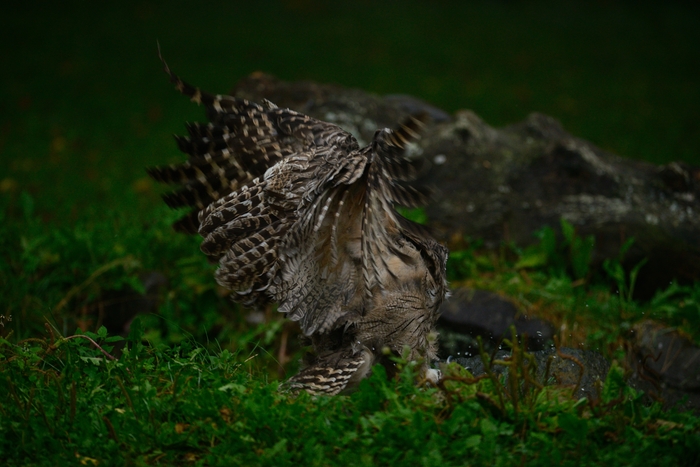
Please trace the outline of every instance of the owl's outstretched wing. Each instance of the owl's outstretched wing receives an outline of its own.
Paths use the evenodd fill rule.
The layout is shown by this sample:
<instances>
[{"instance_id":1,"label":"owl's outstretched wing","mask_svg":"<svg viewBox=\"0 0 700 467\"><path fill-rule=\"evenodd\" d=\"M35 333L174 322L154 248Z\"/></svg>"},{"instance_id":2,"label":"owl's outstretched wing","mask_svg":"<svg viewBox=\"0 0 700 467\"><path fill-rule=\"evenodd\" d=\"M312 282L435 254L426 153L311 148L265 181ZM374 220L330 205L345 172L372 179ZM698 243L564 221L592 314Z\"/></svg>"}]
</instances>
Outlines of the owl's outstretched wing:
<instances>
[{"instance_id":1,"label":"owl's outstretched wing","mask_svg":"<svg viewBox=\"0 0 700 467\"><path fill-rule=\"evenodd\" d=\"M183 81L169 69L168 64L161 58L164 67L176 89L196 103L204 105L209 123L187 123L188 136L175 136L179 149L188 155L188 160L181 164L148 168L148 173L157 181L181 186L178 190L164 196L165 203L172 208L193 207L192 211L174 224L176 230L195 234L199 229L198 213L212 203L240 189L281 160L314 144L323 144L339 136L348 137L346 143L351 147L358 143L349 135L336 126L287 109L279 109L273 104L267 101L262 105L233 97L209 94Z\"/></svg>"},{"instance_id":2,"label":"owl's outstretched wing","mask_svg":"<svg viewBox=\"0 0 700 467\"><path fill-rule=\"evenodd\" d=\"M404 158L405 145L416 138L424 122L422 117L410 117L397 130L379 130L370 145L361 149L353 136L336 126L268 103L264 106L232 97L207 94L183 82L164 65L177 89L193 101L205 105L210 123L188 125L189 138L178 138L179 148L190 156L184 164L151 169L150 174L159 181L184 185L178 191L165 197L170 207L193 206L194 211L177 223L176 228L190 232L198 231L204 238L201 248L213 260L220 263L215 277L221 285L235 292L234 299L249 305L267 301L279 302L279 310L298 322L305 334L326 333L365 313L369 298L383 290L401 286L400 273L418 259L404 255L404 244L411 243L421 252L425 238L419 228L400 216L394 209L395 204L411 207L424 203L424 194L407 183L415 176L415 166ZM431 268L440 271L441 265L437 264ZM431 259L424 254L419 260Z\"/></svg>"},{"instance_id":3,"label":"owl's outstretched wing","mask_svg":"<svg viewBox=\"0 0 700 467\"><path fill-rule=\"evenodd\" d=\"M403 243L420 241L420 230L393 210L395 204L412 207L422 203L426 195L408 184L415 172L414 166L403 158L404 144L416 137L422 122L416 118L410 118L397 131L381 130L368 147L361 149L344 141L352 137L341 130L333 140L317 141L281 160L243 188L213 203L202 211L200 232L205 238L201 250L221 262L216 276L220 284L238 293L242 302L255 303L262 295L280 304L279 310L298 322L305 334L326 333L365 313L369 297L384 290L400 287L402 270L416 260L404 255Z\"/></svg>"}]
</instances>

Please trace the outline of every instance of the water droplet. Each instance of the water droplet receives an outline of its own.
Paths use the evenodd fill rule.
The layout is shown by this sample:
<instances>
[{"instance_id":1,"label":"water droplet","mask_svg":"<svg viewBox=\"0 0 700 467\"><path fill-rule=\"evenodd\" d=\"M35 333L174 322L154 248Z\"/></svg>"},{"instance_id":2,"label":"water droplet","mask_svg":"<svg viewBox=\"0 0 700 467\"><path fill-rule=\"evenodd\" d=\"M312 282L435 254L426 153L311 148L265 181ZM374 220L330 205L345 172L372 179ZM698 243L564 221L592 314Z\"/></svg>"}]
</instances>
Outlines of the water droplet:
<instances>
[{"instance_id":1,"label":"water droplet","mask_svg":"<svg viewBox=\"0 0 700 467\"><path fill-rule=\"evenodd\" d=\"M435 156L433 162L437 165L441 165L445 163L447 159L445 155L443 154L439 154Z\"/></svg>"}]
</instances>

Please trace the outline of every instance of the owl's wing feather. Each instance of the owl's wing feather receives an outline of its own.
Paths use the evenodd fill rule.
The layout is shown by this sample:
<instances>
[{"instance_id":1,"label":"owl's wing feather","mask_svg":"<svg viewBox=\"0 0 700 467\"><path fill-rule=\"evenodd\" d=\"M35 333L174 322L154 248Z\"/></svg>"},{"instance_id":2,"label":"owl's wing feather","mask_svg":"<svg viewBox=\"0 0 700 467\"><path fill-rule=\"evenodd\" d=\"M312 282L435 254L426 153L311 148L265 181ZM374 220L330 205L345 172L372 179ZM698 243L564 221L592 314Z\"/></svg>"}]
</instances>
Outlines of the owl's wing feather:
<instances>
[{"instance_id":1,"label":"owl's wing feather","mask_svg":"<svg viewBox=\"0 0 700 467\"><path fill-rule=\"evenodd\" d=\"M403 146L397 144L398 134L403 135L402 128L394 132L388 130L378 133L372 145L362 150L340 144L315 144L278 162L245 188L213 203L202 211L200 233L206 237L201 249L215 256L222 254L217 279L223 285L237 292L245 303L255 302L263 295L269 300L280 302L279 310L298 322L306 335L328 332L349 319L364 314L365 298L375 291L393 286L392 268L386 262L387 252L401 253L397 245L407 222L393 209L396 203L411 206L421 203L425 194L405 184L413 175L412 167L402 159ZM346 134L339 129L335 141L342 141ZM411 125L422 124L418 119L412 119Z\"/></svg>"},{"instance_id":2,"label":"owl's wing feather","mask_svg":"<svg viewBox=\"0 0 700 467\"><path fill-rule=\"evenodd\" d=\"M195 234L198 229L198 213L207 206L244 186L281 160L304 149L314 142L324 143L328 135L334 135L340 130L337 126L316 120L288 109L279 109L269 102L264 106L231 96L211 95L183 81L171 71L165 61L161 59L166 72L177 89L192 101L204 106L210 122L206 124L187 124L188 137L175 136L179 149L190 157L182 164L149 168L148 172L156 180L166 183L183 185L178 190L164 196L165 203L174 208L189 206L195 209L175 224L175 229Z\"/></svg>"},{"instance_id":3,"label":"owl's wing feather","mask_svg":"<svg viewBox=\"0 0 700 467\"><path fill-rule=\"evenodd\" d=\"M350 135L339 129L328 139L335 143L315 142L304 149L283 159L245 187L213 203L202 211L200 233L205 237L201 249L221 263L216 278L224 286L237 292L244 303L252 303L264 296L267 300L280 302L279 310L298 322L306 335L328 332L351 317L364 314L364 299L375 290L392 286L391 268L385 263L386 252L401 253L396 243L409 223L394 210L394 204L412 206L421 203L427 195L405 184L414 176L414 167L403 159L404 146L399 146L399 135L408 140L404 127L423 125L420 119L412 118L395 131L385 130L379 132L370 146L361 150L351 144L342 144Z\"/></svg>"},{"instance_id":4,"label":"owl's wing feather","mask_svg":"<svg viewBox=\"0 0 700 467\"><path fill-rule=\"evenodd\" d=\"M204 237L201 248L212 260L220 263L215 277L221 285L235 292L235 299L249 305L270 301L279 301L279 310L298 322L306 335L328 332L351 318L365 314L366 299L397 281L387 260L387 252L408 262L412 259L402 256L400 242L421 240L421 236L410 232L410 223L393 210L395 203L410 207L423 204L426 194L407 184L415 177L416 167L403 156L406 144L416 139L425 120L425 116L411 117L395 130L380 130L370 145L360 149L354 137L337 126L270 104L263 106L230 96L211 95L189 85L172 73L164 62L165 69L178 90L206 108L209 124L188 124L189 137L177 138L179 148L189 156L184 164L151 169L150 173L156 180L183 185L178 191L165 197L170 206L194 206L194 211L180 221L179 228L190 232L195 229Z\"/></svg>"}]
</instances>

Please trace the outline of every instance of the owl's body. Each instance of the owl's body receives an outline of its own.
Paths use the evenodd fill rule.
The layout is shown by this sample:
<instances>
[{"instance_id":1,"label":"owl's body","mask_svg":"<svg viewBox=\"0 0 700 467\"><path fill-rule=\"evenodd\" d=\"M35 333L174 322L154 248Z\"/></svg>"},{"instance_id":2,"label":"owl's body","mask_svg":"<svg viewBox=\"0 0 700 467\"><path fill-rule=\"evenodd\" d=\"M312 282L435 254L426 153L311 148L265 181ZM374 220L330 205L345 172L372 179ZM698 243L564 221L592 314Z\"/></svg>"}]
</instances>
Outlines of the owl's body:
<instances>
[{"instance_id":1,"label":"owl's body","mask_svg":"<svg viewBox=\"0 0 700 467\"><path fill-rule=\"evenodd\" d=\"M176 229L203 235L202 251L220 264L215 277L221 285L233 291L232 298L248 306L279 302L278 310L299 323L303 333L311 339L316 356L305 369L285 383L288 388L316 393L336 394L355 385L377 361L385 363L383 349L388 347L393 354L401 354L406 346L412 359L423 359L425 372L435 356L435 324L440 303L446 294L445 268L448 251L429 236L424 228L401 217L394 209L395 204L412 207L424 202L422 193L407 184L415 174L414 166L403 157L405 143L415 139L422 123L419 118L409 118L398 130L378 130L371 144L361 149L353 136L336 126L266 102L264 106L228 96L212 96L183 82L165 67L177 89L193 101L205 105L210 124L188 124L189 138L177 138L181 150L189 155L188 161L180 165L154 168L148 171L158 181L181 184L180 190L164 197L170 207L191 206L195 209L175 224Z\"/></svg>"}]
</instances>

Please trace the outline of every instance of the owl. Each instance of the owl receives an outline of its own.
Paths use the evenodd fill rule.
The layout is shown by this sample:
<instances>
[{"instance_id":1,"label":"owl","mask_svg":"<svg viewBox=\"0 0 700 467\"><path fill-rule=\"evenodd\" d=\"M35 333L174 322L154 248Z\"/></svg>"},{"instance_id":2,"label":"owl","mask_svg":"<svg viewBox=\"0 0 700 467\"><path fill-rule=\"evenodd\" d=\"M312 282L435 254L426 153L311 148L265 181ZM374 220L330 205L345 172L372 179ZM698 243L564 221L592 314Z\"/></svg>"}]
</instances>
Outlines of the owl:
<instances>
[{"instance_id":1,"label":"owl","mask_svg":"<svg viewBox=\"0 0 700 467\"><path fill-rule=\"evenodd\" d=\"M181 81L163 60L165 70L178 91L206 109L208 123L187 123L188 137L176 136L177 146L188 157L184 163L147 169L156 181L180 186L163 198L171 208L192 207L190 212L174 224L175 230L202 235L201 251L219 265L214 277L220 285L232 291L233 300L252 307L277 302L277 310L296 322L314 349L304 368L281 386L288 391L333 395L351 390L379 362L394 374L391 355L408 355L408 359L420 362L423 377L434 380L437 374L428 364L436 358L436 319L447 289L446 274L447 249L433 239L425 227L407 220L395 210L396 206L415 207L426 202L426 193L409 183L416 177L416 164L403 157L407 143L417 139L426 119L423 115L411 116L395 129L378 129L369 145L361 148L354 137L339 127L264 101L260 104L230 96L212 95Z\"/></svg>"}]
</instances>

